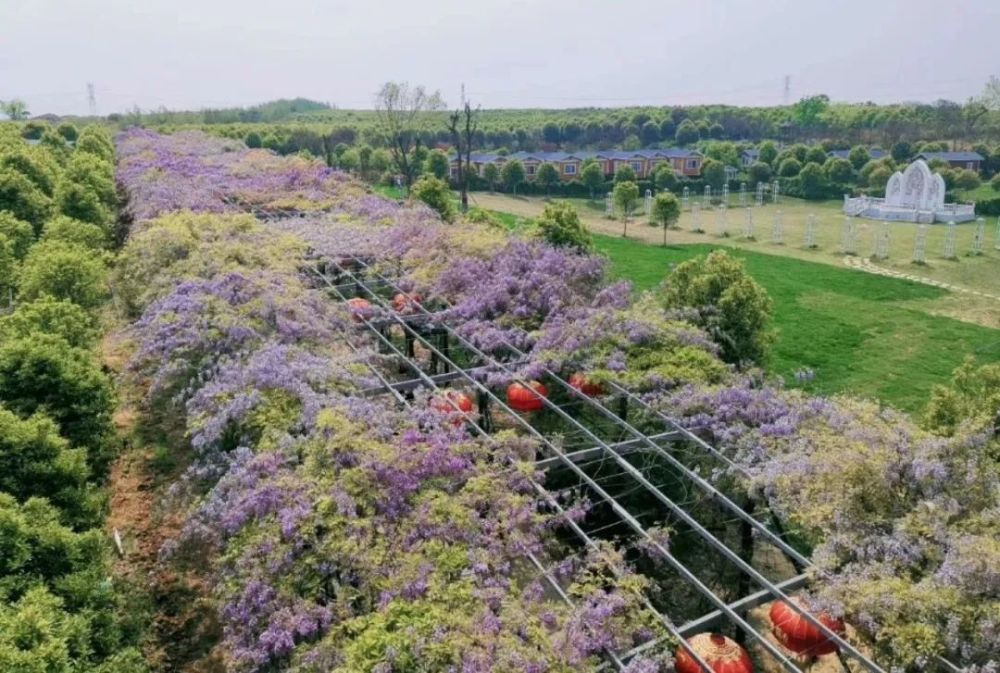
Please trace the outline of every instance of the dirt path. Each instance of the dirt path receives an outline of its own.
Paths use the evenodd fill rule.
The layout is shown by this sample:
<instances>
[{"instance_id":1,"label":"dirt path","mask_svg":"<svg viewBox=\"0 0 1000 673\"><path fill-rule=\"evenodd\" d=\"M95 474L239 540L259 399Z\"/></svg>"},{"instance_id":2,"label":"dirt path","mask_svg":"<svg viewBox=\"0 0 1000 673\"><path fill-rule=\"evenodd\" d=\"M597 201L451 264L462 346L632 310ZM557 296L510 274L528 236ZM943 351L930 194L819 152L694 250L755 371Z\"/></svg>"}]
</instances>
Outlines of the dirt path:
<instances>
[{"instance_id":1,"label":"dirt path","mask_svg":"<svg viewBox=\"0 0 1000 673\"><path fill-rule=\"evenodd\" d=\"M156 449L152 443L144 440L137 428L138 414L130 402L128 391L120 390L120 405L113 417L117 433L122 439L121 453L112 465L107 487L111 506L106 523L107 534L121 539L123 554L116 560L115 573L145 590L154 607L148 642L143 649L147 660L161 670L180 671L187 673L215 673L224 670L220 658L211 650L218 639L220 629L210 600L211 588L197 572L179 570L161 560L161 551L165 543L179 534L183 521L180 513L162 506L164 484L171 483L177 475L166 475L156 469ZM120 332L111 331L101 342L101 360L119 379L127 361L129 349Z\"/></svg>"},{"instance_id":2,"label":"dirt path","mask_svg":"<svg viewBox=\"0 0 1000 673\"><path fill-rule=\"evenodd\" d=\"M1000 302L1000 295L993 294L919 276L915 274L906 273L877 265L868 258L862 257L844 256L844 263L851 268L883 276L901 279L942 288L948 290L984 298Z\"/></svg>"}]
</instances>

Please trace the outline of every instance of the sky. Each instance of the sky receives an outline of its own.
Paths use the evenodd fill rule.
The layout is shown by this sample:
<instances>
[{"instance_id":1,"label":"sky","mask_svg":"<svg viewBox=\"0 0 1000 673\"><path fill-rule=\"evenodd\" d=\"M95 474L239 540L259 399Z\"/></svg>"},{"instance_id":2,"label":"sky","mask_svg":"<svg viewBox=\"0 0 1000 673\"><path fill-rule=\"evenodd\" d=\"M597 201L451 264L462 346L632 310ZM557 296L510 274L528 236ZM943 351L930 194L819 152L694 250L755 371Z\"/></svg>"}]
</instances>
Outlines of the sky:
<instances>
[{"instance_id":1,"label":"sky","mask_svg":"<svg viewBox=\"0 0 1000 673\"><path fill-rule=\"evenodd\" d=\"M931 101L941 98L962 101L979 93L990 74L1000 74L1000 0L617 0L127 0L0 0L0 99L25 99L32 114L87 114L87 82L93 83L100 115L138 107L143 110L243 106L283 97L305 96L344 108L372 108L373 94L385 80L406 81L439 90L450 105L458 105L462 82L469 100L486 108L714 104L771 105L783 103L785 76L790 78L789 100L823 92L836 101Z\"/></svg>"}]
</instances>

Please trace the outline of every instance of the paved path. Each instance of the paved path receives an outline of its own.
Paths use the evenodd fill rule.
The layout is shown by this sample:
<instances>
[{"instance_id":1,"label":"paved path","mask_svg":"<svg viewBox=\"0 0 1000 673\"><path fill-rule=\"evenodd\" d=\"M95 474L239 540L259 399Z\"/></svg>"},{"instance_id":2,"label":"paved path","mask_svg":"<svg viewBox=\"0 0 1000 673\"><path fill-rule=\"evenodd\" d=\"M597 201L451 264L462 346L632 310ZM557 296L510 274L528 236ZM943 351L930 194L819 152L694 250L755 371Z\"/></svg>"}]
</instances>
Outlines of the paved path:
<instances>
[{"instance_id":1,"label":"paved path","mask_svg":"<svg viewBox=\"0 0 1000 673\"><path fill-rule=\"evenodd\" d=\"M879 266L866 257L852 256L846 255L843 259L845 264L851 268L883 276L907 280L953 291L991 299L1000 303L1000 296L923 277Z\"/></svg>"}]
</instances>

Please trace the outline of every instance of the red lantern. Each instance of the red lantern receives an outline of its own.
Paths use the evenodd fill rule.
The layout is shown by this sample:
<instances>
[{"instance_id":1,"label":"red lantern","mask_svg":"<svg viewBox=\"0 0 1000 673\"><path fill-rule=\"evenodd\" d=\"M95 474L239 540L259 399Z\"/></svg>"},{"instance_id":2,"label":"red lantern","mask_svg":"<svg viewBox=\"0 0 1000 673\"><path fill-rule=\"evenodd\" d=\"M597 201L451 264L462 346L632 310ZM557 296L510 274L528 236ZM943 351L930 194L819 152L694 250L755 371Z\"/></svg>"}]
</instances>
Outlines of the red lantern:
<instances>
[{"instance_id":1,"label":"red lantern","mask_svg":"<svg viewBox=\"0 0 1000 673\"><path fill-rule=\"evenodd\" d=\"M734 641L720 634L712 633L700 633L688 639L687 643L696 654L710 666L714 673L752 673L753 669L752 663L748 652ZM675 659L675 667L676 673L705 673L697 660L690 655L683 647L678 647Z\"/></svg>"},{"instance_id":2,"label":"red lantern","mask_svg":"<svg viewBox=\"0 0 1000 673\"><path fill-rule=\"evenodd\" d=\"M351 271L359 268L361 266L355 258L348 256L342 256L335 258L334 263L340 270Z\"/></svg>"},{"instance_id":3,"label":"red lantern","mask_svg":"<svg viewBox=\"0 0 1000 673\"><path fill-rule=\"evenodd\" d=\"M431 401L432 408L444 414L452 414L456 413L456 408L463 418L456 418L451 422L456 426L461 424L464 417L472 412L473 408L473 403L470 397L463 392L450 390L446 394L446 399L436 398Z\"/></svg>"},{"instance_id":4,"label":"red lantern","mask_svg":"<svg viewBox=\"0 0 1000 673\"><path fill-rule=\"evenodd\" d=\"M772 622L772 632L779 642L789 650L798 654L810 656L819 656L833 653L839 649L837 645L815 625L793 609L788 602L778 600L773 603L770 609L770 618ZM844 623L822 612L814 617L830 630L841 636L845 631ZM801 609L805 609L800 598L792 596L791 601Z\"/></svg>"},{"instance_id":5,"label":"red lantern","mask_svg":"<svg viewBox=\"0 0 1000 673\"><path fill-rule=\"evenodd\" d=\"M537 381L532 381L526 386L520 383L513 383L508 386L507 391L507 403L512 409L522 412L531 412L540 410L544 407L543 398L547 397L548 392L544 385Z\"/></svg>"},{"instance_id":6,"label":"red lantern","mask_svg":"<svg viewBox=\"0 0 1000 673\"><path fill-rule=\"evenodd\" d=\"M571 387L579 391L583 394L589 397L595 397L603 394L604 390L602 384L591 382L585 374L577 372L571 375L568 381Z\"/></svg>"},{"instance_id":7,"label":"red lantern","mask_svg":"<svg viewBox=\"0 0 1000 673\"><path fill-rule=\"evenodd\" d=\"M392 300L392 307L398 312L406 312L411 313L415 311L415 307L421 304L422 298L419 294L411 294L397 293Z\"/></svg>"},{"instance_id":8,"label":"red lantern","mask_svg":"<svg viewBox=\"0 0 1000 673\"><path fill-rule=\"evenodd\" d=\"M355 297L347 301L348 307L353 317L356 322L361 322L363 318L366 318L370 316L372 312L372 308L370 302L363 298Z\"/></svg>"}]
</instances>

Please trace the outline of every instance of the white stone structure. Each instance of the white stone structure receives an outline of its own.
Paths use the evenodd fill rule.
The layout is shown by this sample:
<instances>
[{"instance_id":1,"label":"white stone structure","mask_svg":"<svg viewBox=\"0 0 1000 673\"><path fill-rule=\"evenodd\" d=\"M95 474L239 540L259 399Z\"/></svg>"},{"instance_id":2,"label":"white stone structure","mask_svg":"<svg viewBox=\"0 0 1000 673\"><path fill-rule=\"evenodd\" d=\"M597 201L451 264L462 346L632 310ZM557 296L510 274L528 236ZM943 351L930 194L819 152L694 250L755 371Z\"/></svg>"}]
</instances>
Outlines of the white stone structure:
<instances>
[{"instance_id":1,"label":"white stone structure","mask_svg":"<svg viewBox=\"0 0 1000 673\"><path fill-rule=\"evenodd\" d=\"M944 204L945 184L940 174L933 174L924 160L916 160L901 173L896 171L890 178L886 186L885 197L881 199L865 196L854 198L844 195L844 214L889 221L905 221L922 223L971 221L975 217L973 204Z\"/></svg>"}]
</instances>

